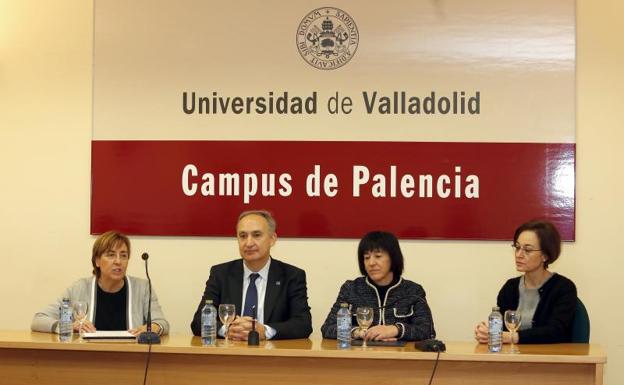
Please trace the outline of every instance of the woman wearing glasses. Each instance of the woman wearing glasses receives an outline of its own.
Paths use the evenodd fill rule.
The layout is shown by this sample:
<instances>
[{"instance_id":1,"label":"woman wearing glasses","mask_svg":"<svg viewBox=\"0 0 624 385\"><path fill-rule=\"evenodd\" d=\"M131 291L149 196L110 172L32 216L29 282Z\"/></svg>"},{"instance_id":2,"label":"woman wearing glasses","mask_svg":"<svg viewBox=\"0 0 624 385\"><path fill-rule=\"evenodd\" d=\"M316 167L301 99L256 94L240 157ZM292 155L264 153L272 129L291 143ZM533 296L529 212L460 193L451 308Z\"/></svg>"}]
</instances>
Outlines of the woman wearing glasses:
<instances>
[{"instance_id":1,"label":"woman wearing glasses","mask_svg":"<svg viewBox=\"0 0 624 385\"><path fill-rule=\"evenodd\" d=\"M59 307L63 298L69 298L72 303L81 301L88 303L88 312L85 320L82 324L82 331L91 332L98 330L127 330L136 336L147 328L146 322L148 306L149 292L148 281L143 279L127 276L126 271L130 256L130 241L125 235L114 231L110 231L99 236L93 246L91 262L93 267L93 275L79 280L66 289L59 299L34 315L31 326L32 331L49 332L58 332ZM151 308L152 316L152 331L161 334L167 334L170 325L165 319L155 294L152 290ZM74 331L78 332L80 327L80 321L74 321Z\"/></svg>"},{"instance_id":2,"label":"woman wearing glasses","mask_svg":"<svg viewBox=\"0 0 624 385\"><path fill-rule=\"evenodd\" d=\"M360 271L363 276L345 282L340 289L338 296L321 329L324 338L337 339L336 315L341 303L348 303L354 316L358 307L369 307L373 309L373 325L364 332L355 326L352 330L352 337L361 339L382 341L405 340L422 340L435 337L435 333L431 313L425 298L425 292L420 284L402 278L404 259L397 238L389 232L373 231L365 235L361 240L358 247L358 262Z\"/></svg>"},{"instance_id":3,"label":"woman wearing glasses","mask_svg":"<svg viewBox=\"0 0 624 385\"><path fill-rule=\"evenodd\" d=\"M576 287L570 279L548 270L549 265L556 261L560 255L561 241L558 231L551 222L535 220L523 224L515 230L513 247L516 270L524 274L518 277L510 279L505 283L498 294L497 303L502 314L507 310L517 310L521 315L521 324L518 332L513 334L514 343L526 344L535 343L554 343L569 342L571 337L571 327L574 316L577 298ZM481 343L488 343L488 328L484 321L475 327L475 339ZM503 343L511 343L512 334L506 330L503 334Z\"/></svg>"}]
</instances>

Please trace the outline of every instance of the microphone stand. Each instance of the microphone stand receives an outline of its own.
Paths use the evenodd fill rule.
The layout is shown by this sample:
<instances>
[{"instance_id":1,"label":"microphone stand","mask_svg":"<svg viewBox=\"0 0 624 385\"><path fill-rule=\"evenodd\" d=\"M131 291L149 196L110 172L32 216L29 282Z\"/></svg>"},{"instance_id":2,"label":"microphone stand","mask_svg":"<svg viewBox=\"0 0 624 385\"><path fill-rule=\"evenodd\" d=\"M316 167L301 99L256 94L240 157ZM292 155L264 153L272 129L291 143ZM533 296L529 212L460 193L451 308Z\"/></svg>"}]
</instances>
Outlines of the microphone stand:
<instances>
[{"instance_id":1,"label":"microphone stand","mask_svg":"<svg viewBox=\"0 0 624 385\"><path fill-rule=\"evenodd\" d=\"M249 332L248 337L248 345L251 346L255 346L259 345L259 333L254 329L256 329L257 307L253 305L253 311L252 330Z\"/></svg>"},{"instance_id":2,"label":"microphone stand","mask_svg":"<svg viewBox=\"0 0 624 385\"><path fill-rule=\"evenodd\" d=\"M145 266L146 274L148 280L149 294L148 308L147 319L147 331L140 333L137 337L137 343L142 344L160 344L161 340L159 334L152 331L151 318L151 308L152 290L152 286L150 277L148 271L148 260L149 256L146 252L142 254L142 258L145 262Z\"/></svg>"}]
</instances>

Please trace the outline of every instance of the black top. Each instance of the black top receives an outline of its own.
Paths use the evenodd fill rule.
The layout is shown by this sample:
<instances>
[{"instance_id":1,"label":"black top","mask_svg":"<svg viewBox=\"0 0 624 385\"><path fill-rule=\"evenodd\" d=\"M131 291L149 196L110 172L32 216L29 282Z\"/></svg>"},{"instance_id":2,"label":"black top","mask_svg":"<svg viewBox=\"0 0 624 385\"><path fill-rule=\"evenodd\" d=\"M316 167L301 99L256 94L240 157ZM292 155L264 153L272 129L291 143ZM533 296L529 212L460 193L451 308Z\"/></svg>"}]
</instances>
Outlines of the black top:
<instances>
[{"instance_id":1,"label":"black top","mask_svg":"<svg viewBox=\"0 0 624 385\"><path fill-rule=\"evenodd\" d=\"M97 285L97 290L95 322L95 327L99 330L127 330L127 286L124 282L124 286L118 292L110 293L104 291Z\"/></svg>"},{"instance_id":2,"label":"black top","mask_svg":"<svg viewBox=\"0 0 624 385\"><path fill-rule=\"evenodd\" d=\"M534 314L531 328L518 331L519 343L562 343L571 341L572 324L575 313L577 297L576 287L570 279L556 273L538 289L540 299ZM497 302L502 314L507 310L517 309L519 302L519 281L522 277L517 277L508 280L501 289L498 295Z\"/></svg>"},{"instance_id":3,"label":"black top","mask_svg":"<svg viewBox=\"0 0 624 385\"><path fill-rule=\"evenodd\" d=\"M392 281L387 285L383 286L377 285L374 281L370 280L368 281L376 287L381 302L383 303L385 299L386 294L389 288L397 284L400 278L401 277L394 277ZM393 304L385 304L390 306Z\"/></svg>"}]
</instances>

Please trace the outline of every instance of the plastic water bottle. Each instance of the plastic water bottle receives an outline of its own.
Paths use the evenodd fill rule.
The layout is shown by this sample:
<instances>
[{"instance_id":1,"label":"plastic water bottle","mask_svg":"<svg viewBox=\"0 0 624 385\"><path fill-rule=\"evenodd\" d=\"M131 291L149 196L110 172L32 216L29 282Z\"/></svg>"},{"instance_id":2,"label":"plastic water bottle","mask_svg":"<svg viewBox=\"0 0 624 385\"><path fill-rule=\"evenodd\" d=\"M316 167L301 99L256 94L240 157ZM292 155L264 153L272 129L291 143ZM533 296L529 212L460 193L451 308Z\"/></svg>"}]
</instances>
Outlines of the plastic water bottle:
<instances>
[{"instance_id":1,"label":"plastic water bottle","mask_svg":"<svg viewBox=\"0 0 624 385\"><path fill-rule=\"evenodd\" d=\"M71 303L69 298L63 298L61 305L59 309L59 340L62 342L67 342L71 341L72 337L73 328L72 315L72 310Z\"/></svg>"},{"instance_id":2,"label":"plastic water bottle","mask_svg":"<svg viewBox=\"0 0 624 385\"><path fill-rule=\"evenodd\" d=\"M349 349L351 346L351 338L352 320L352 316L347 303L341 303L340 308L337 313L337 347L340 349Z\"/></svg>"},{"instance_id":3,"label":"plastic water bottle","mask_svg":"<svg viewBox=\"0 0 624 385\"><path fill-rule=\"evenodd\" d=\"M205 305L202 309L201 326L201 335L202 345L207 346L212 346L216 345L217 319L217 311L213 304L213 300L206 300Z\"/></svg>"},{"instance_id":4,"label":"plastic water bottle","mask_svg":"<svg viewBox=\"0 0 624 385\"><path fill-rule=\"evenodd\" d=\"M496 306L492 308L492 311L488 318L488 350L491 352L500 352L502 348L503 318L499 310L499 307Z\"/></svg>"}]
</instances>

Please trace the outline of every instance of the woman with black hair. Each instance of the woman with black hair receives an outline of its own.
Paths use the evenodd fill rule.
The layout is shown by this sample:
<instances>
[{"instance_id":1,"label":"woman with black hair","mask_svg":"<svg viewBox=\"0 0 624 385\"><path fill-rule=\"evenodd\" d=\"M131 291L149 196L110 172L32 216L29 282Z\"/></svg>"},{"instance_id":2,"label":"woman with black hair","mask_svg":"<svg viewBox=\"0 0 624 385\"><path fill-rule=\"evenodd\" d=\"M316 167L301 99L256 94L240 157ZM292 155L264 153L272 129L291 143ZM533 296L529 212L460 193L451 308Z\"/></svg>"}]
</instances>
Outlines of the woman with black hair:
<instances>
[{"instance_id":1,"label":"woman with black hair","mask_svg":"<svg viewBox=\"0 0 624 385\"><path fill-rule=\"evenodd\" d=\"M404 259L397 238L389 232L374 231L365 235L361 240L358 247L358 264L362 276L344 283L321 329L324 338L337 339L336 315L341 303L349 303L353 315L358 307L371 307L374 311L373 325L364 332L356 327L352 329L352 338L381 341L406 340L410 341L427 339L436 337L431 313L425 298L425 292L421 285L402 278Z\"/></svg>"}]
</instances>

